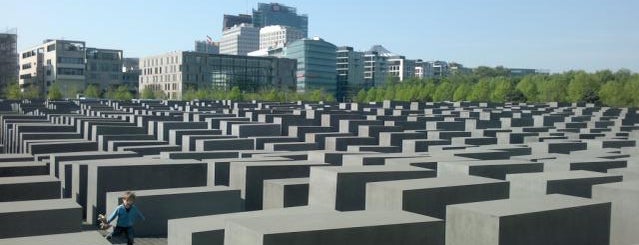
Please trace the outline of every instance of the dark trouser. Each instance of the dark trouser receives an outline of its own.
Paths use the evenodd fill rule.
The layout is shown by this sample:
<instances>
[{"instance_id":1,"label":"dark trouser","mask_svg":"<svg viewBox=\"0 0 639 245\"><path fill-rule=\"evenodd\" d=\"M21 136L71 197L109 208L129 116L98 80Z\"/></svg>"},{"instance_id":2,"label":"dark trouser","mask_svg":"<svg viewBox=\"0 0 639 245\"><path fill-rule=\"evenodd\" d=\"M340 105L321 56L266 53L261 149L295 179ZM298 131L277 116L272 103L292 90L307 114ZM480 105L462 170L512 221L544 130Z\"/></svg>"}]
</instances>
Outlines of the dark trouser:
<instances>
[{"instance_id":1,"label":"dark trouser","mask_svg":"<svg viewBox=\"0 0 639 245\"><path fill-rule=\"evenodd\" d=\"M127 239L127 243L128 245L132 245L134 242L134 231L133 227L124 227L116 226L111 234L112 237L118 236L123 233L126 235Z\"/></svg>"}]
</instances>

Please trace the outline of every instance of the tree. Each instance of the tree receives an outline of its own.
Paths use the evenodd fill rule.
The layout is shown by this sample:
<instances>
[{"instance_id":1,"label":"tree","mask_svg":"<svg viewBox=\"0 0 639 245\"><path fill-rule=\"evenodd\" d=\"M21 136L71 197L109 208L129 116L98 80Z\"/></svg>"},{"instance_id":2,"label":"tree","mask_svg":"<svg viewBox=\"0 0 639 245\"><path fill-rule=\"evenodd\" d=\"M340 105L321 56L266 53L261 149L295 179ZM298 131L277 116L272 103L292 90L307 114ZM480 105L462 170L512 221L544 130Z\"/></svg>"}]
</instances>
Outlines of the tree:
<instances>
[{"instance_id":1,"label":"tree","mask_svg":"<svg viewBox=\"0 0 639 245\"><path fill-rule=\"evenodd\" d=\"M23 95L20 89L19 85L17 81L15 81L8 84L7 84L3 94L4 98L11 100L21 100L23 97Z\"/></svg>"},{"instance_id":2,"label":"tree","mask_svg":"<svg viewBox=\"0 0 639 245\"><path fill-rule=\"evenodd\" d=\"M434 93L433 96L433 100L436 101L449 101L453 99L455 91L455 86L450 82L442 82L437 88Z\"/></svg>"},{"instance_id":3,"label":"tree","mask_svg":"<svg viewBox=\"0 0 639 245\"><path fill-rule=\"evenodd\" d=\"M366 102L366 98L367 94L365 89L361 89L357 94L355 100L355 102L360 103Z\"/></svg>"},{"instance_id":4,"label":"tree","mask_svg":"<svg viewBox=\"0 0 639 245\"><path fill-rule=\"evenodd\" d=\"M63 97L62 93L57 83L53 83L49 88L49 90L47 96L49 100L61 100Z\"/></svg>"},{"instance_id":5,"label":"tree","mask_svg":"<svg viewBox=\"0 0 639 245\"><path fill-rule=\"evenodd\" d=\"M538 98L538 102L564 102L568 100L566 91L567 83L565 76L553 76L549 79L538 85L538 92L539 90Z\"/></svg>"},{"instance_id":6,"label":"tree","mask_svg":"<svg viewBox=\"0 0 639 245\"><path fill-rule=\"evenodd\" d=\"M432 81L429 81L419 89L418 100L422 102L426 102L433 101L433 95L437 88L434 81L430 80Z\"/></svg>"},{"instance_id":7,"label":"tree","mask_svg":"<svg viewBox=\"0 0 639 245\"><path fill-rule=\"evenodd\" d=\"M84 91L84 96L88 98L100 98L100 92L98 86L91 84L92 85L88 85L86 89Z\"/></svg>"},{"instance_id":8,"label":"tree","mask_svg":"<svg viewBox=\"0 0 639 245\"><path fill-rule=\"evenodd\" d=\"M33 85L31 85L26 88L23 94L23 98L28 99L38 99L42 98L42 95L39 86Z\"/></svg>"},{"instance_id":9,"label":"tree","mask_svg":"<svg viewBox=\"0 0 639 245\"><path fill-rule=\"evenodd\" d=\"M537 86L538 81L543 78L540 77L542 76L534 75L528 75L521 79L521 81L517 84L516 89L521 92L528 102L529 101L537 101L538 94L539 94Z\"/></svg>"},{"instance_id":10,"label":"tree","mask_svg":"<svg viewBox=\"0 0 639 245\"><path fill-rule=\"evenodd\" d=\"M487 102L490 100L491 94L491 79L489 78L482 78L478 83L473 86L473 89L468 98L470 101L481 102Z\"/></svg>"},{"instance_id":11,"label":"tree","mask_svg":"<svg viewBox=\"0 0 639 245\"><path fill-rule=\"evenodd\" d=\"M453 95L453 100L456 101L461 101L466 100L469 98L468 97L472 91L473 87L471 84L467 83L462 83L462 84L458 86Z\"/></svg>"},{"instance_id":12,"label":"tree","mask_svg":"<svg viewBox=\"0 0 639 245\"><path fill-rule=\"evenodd\" d=\"M513 89L512 82L507 79L503 77L499 77L494 80L493 81L494 85L494 89L491 95L491 101L494 102L506 102L507 100L508 95L512 93Z\"/></svg>"},{"instance_id":13,"label":"tree","mask_svg":"<svg viewBox=\"0 0 639 245\"><path fill-rule=\"evenodd\" d=\"M111 99L118 100L129 100L133 99L133 95L129 90L129 88L125 85L121 85L114 90L113 88L110 88L108 92L107 93L107 97Z\"/></svg>"},{"instance_id":14,"label":"tree","mask_svg":"<svg viewBox=\"0 0 639 245\"><path fill-rule=\"evenodd\" d=\"M571 80L568 86L567 90L569 98L571 102L581 102L585 101L586 95L592 94L598 91L600 84L593 78L595 77L583 72L577 72Z\"/></svg>"},{"instance_id":15,"label":"tree","mask_svg":"<svg viewBox=\"0 0 639 245\"><path fill-rule=\"evenodd\" d=\"M149 86L145 86L142 90L140 94L140 97L143 99L156 99L154 91Z\"/></svg>"},{"instance_id":16,"label":"tree","mask_svg":"<svg viewBox=\"0 0 639 245\"><path fill-rule=\"evenodd\" d=\"M243 97L242 93L239 87L236 86L231 89L231 90L228 94L227 98L230 100L235 101L242 101Z\"/></svg>"}]
</instances>

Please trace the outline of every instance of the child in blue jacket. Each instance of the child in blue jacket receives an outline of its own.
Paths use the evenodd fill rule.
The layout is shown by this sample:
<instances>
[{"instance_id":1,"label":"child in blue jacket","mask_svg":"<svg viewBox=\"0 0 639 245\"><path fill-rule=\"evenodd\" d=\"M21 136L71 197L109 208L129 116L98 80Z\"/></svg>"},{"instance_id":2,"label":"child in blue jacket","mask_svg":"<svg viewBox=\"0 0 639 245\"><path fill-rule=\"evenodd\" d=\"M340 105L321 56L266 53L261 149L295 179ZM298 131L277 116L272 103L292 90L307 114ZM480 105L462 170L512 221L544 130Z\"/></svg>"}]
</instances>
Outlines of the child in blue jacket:
<instances>
[{"instance_id":1,"label":"child in blue jacket","mask_svg":"<svg viewBox=\"0 0 639 245\"><path fill-rule=\"evenodd\" d=\"M102 229L107 229L111 227L110 223L117 217L117 222L115 227L111 233L107 234L106 238L109 239L113 236L117 236L122 234L126 235L127 239L127 245L132 245L134 242L134 231L133 226L135 222L139 219L144 220L145 218L138 208L134 205L136 197L135 193L128 191L122 196L123 203L116 208L107 219L102 216L99 220L103 223L101 226Z\"/></svg>"}]
</instances>

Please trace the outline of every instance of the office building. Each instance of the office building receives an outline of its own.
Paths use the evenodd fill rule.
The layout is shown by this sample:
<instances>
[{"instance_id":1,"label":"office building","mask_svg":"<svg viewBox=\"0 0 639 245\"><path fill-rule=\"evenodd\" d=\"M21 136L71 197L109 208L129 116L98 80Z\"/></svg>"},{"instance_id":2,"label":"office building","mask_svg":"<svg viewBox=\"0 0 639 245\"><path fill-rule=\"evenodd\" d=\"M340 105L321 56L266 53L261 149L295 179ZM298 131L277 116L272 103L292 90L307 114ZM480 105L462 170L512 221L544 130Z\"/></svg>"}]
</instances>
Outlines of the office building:
<instances>
[{"instance_id":1,"label":"office building","mask_svg":"<svg viewBox=\"0 0 639 245\"><path fill-rule=\"evenodd\" d=\"M62 91L65 97L75 97L75 93L84 90L86 82L85 76L86 66L85 61L86 51L85 42L81 41L61 40L45 40L42 44L21 52L20 59L20 65L19 82L20 86L23 91L29 87L34 87L43 94L47 93L50 86L55 82Z\"/></svg>"},{"instance_id":2,"label":"office building","mask_svg":"<svg viewBox=\"0 0 639 245\"><path fill-rule=\"evenodd\" d=\"M213 87L228 89L237 86L243 91L255 92L265 88L274 88L282 90L295 90L295 82L296 60L272 57L257 57L201 53L195 52L178 51L159 55L140 58L140 68L142 72L139 81L139 91L147 87L153 90L161 91L170 99L182 99L182 93L190 88L202 88Z\"/></svg>"},{"instance_id":3,"label":"office building","mask_svg":"<svg viewBox=\"0 0 639 245\"><path fill-rule=\"evenodd\" d=\"M8 83L15 81L18 77L18 63L17 40L17 33L15 29L0 33L0 88L4 88Z\"/></svg>"},{"instance_id":4,"label":"office building","mask_svg":"<svg viewBox=\"0 0 639 245\"><path fill-rule=\"evenodd\" d=\"M397 55L389 51L380 45L375 45L369 50L364 53L364 79L367 86L380 86L386 83L388 75L388 65L387 61L389 57L397 56Z\"/></svg>"},{"instance_id":5,"label":"office building","mask_svg":"<svg viewBox=\"0 0 639 245\"><path fill-rule=\"evenodd\" d=\"M337 71L336 67L337 61L337 47L331 43L327 42L320 38L315 37L310 39L306 38L295 41L289 44L284 52L286 58L297 60L297 92L304 92L312 90L321 89L328 93L335 95L337 91Z\"/></svg>"},{"instance_id":6,"label":"office building","mask_svg":"<svg viewBox=\"0 0 639 245\"><path fill-rule=\"evenodd\" d=\"M259 50L267 49L271 49L286 46L287 44L305 37L305 34L298 30L294 28L286 26L276 25L271 26L267 26L260 29L259 39L260 41Z\"/></svg>"},{"instance_id":7,"label":"office building","mask_svg":"<svg viewBox=\"0 0 639 245\"><path fill-rule=\"evenodd\" d=\"M415 73L416 61L407 59L403 56L395 55L397 56L392 56L387 58L388 76L395 81L402 81L409 78L415 77Z\"/></svg>"},{"instance_id":8,"label":"office building","mask_svg":"<svg viewBox=\"0 0 639 245\"><path fill-rule=\"evenodd\" d=\"M246 55L250 52L255 51L259 49L259 28L254 27L250 24L239 24L241 25L236 25L224 31L220 43L220 54L237 55Z\"/></svg>"},{"instance_id":9,"label":"office building","mask_svg":"<svg viewBox=\"0 0 639 245\"><path fill-rule=\"evenodd\" d=\"M219 42L215 42L208 40L203 40L201 41L195 41L194 47L194 51L196 52L203 53L215 54L219 54L220 50L220 44Z\"/></svg>"},{"instance_id":10,"label":"office building","mask_svg":"<svg viewBox=\"0 0 639 245\"><path fill-rule=\"evenodd\" d=\"M445 77L449 75L449 65L447 62L443 61L429 61L430 65L432 69L432 78L437 78L439 79Z\"/></svg>"},{"instance_id":11,"label":"office building","mask_svg":"<svg viewBox=\"0 0 639 245\"><path fill-rule=\"evenodd\" d=\"M415 61L415 77L418 78L422 79L427 78L431 78L433 73L432 65L430 62L426 62L420 59Z\"/></svg>"},{"instance_id":12,"label":"office building","mask_svg":"<svg viewBox=\"0 0 639 245\"><path fill-rule=\"evenodd\" d=\"M237 25L246 24L252 24L252 15L240 14L238 15L224 15L223 20L223 31L231 28Z\"/></svg>"},{"instance_id":13,"label":"office building","mask_svg":"<svg viewBox=\"0 0 639 245\"><path fill-rule=\"evenodd\" d=\"M139 67L139 63L140 59L138 58L124 58L123 60L122 71L123 80L122 78L122 84L125 85L133 90L137 90L139 81L139 77L141 73L141 71Z\"/></svg>"},{"instance_id":14,"label":"office building","mask_svg":"<svg viewBox=\"0 0 639 245\"><path fill-rule=\"evenodd\" d=\"M337 86L336 99L339 101L343 101L347 98L351 98L360 90L366 88L364 81L364 53L362 52L354 51L352 47L348 47L344 46L337 49L337 61L336 65L337 75Z\"/></svg>"},{"instance_id":15,"label":"office building","mask_svg":"<svg viewBox=\"0 0 639 245\"><path fill-rule=\"evenodd\" d=\"M122 83L123 50L110 49L87 48L84 41L60 40L45 40L42 44L23 51L20 55L20 63L19 82L20 86L23 90L32 86L38 89L41 93L46 94L53 83L57 84L64 96L70 98L75 97L75 94L83 91L87 84L94 84L99 86L102 90L106 90L110 87L115 87Z\"/></svg>"},{"instance_id":16,"label":"office building","mask_svg":"<svg viewBox=\"0 0 639 245\"><path fill-rule=\"evenodd\" d=\"M258 10L253 9L253 26L260 28L273 25L280 25L292 27L297 29L303 33L303 38L308 36L308 15L298 15L296 8L277 3L258 3Z\"/></svg>"},{"instance_id":17,"label":"office building","mask_svg":"<svg viewBox=\"0 0 639 245\"><path fill-rule=\"evenodd\" d=\"M116 88L122 84L123 76L122 70L123 64L123 51L121 50L90 48L86 48L86 68L85 76L87 85L92 84L96 85L103 90L107 90L110 88Z\"/></svg>"}]
</instances>

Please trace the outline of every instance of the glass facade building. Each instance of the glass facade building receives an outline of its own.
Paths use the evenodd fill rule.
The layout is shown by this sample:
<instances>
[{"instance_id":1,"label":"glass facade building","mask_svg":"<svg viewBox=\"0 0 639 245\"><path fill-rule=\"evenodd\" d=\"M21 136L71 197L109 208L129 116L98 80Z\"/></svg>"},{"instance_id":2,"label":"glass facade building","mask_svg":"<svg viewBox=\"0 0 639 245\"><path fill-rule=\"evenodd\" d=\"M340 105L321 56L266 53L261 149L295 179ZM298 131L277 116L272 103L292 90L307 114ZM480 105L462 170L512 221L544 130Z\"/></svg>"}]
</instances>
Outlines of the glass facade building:
<instances>
[{"instance_id":1,"label":"glass facade building","mask_svg":"<svg viewBox=\"0 0 639 245\"><path fill-rule=\"evenodd\" d=\"M352 98L361 89L366 87L364 81L364 53L360 52L354 51L352 47L339 47L337 50L337 90L336 97L339 101L343 101L347 98Z\"/></svg>"},{"instance_id":2,"label":"glass facade building","mask_svg":"<svg viewBox=\"0 0 639 245\"><path fill-rule=\"evenodd\" d=\"M140 58L140 67L142 72L139 85L140 89L147 87L164 92L171 99L182 99L182 92L192 88L198 88L215 87L227 89L237 86L243 91L254 92L267 88L273 88L285 90L295 90L295 82L296 60L272 57L259 57L213 54L193 52L174 52L163 55Z\"/></svg>"},{"instance_id":3,"label":"glass facade building","mask_svg":"<svg viewBox=\"0 0 639 245\"><path fill-rule=\"evenodd\" d=\"M297 92L304 92L309 90L322 89L328 93L335 95L337 91L337 72L336 68L337 58L337 47L334 45L319 38L310 39L304 38L291 43L286 49L286 56L284 57L297 60Z\"/></svg>"},{"instance_id":4,"label":"glass facade building","mask_svg":"<svg viewBox=\"0 0 639 245\"><path fill-rule=\"evenodd\" d=\"M260 28L273 25L280 25L292 27L298 29L304 34L304 38L308 36L308 15L298 15L296 8L287 6L277 3L258 3L258 10L253 9L253 26Z\"/></svg>"},{"instance_id":5,"label":"glass facade building","mask_svg":"<svg viewBox=\"0 0 639 245\"><path fill-rule=\"evenodd\" d=\"M17 40L17 34L13 31L8 31L4 33L0 33L0 87L4 88L7 83L14 81L18 76L18 63Z\"/></svg>"}]
</instances>

